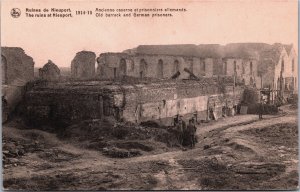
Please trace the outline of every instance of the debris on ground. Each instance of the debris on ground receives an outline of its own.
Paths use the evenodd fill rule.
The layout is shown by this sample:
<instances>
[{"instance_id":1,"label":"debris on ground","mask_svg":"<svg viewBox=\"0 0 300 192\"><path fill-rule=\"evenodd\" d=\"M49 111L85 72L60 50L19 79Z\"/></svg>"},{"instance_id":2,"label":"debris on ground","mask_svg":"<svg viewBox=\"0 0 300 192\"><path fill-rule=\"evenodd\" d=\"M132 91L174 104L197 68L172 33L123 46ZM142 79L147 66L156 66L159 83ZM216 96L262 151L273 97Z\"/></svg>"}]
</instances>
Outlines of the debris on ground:
<instances>
[{"instance_id":1,"label":"debris on ground","mask_svg":"<svg viewBox=\"0 0 300 192\"><path fill-rule=\"evenodd\" d=\"M58 133L50 133L42 130L19 128L17 123L10 127L6 123L3 127L3 184L5 189L14 190L147 190L268 190L296 190L298 186L298 134L296 110L291 110L288 105L284 111L285 115L266 117L262 120L258 120L256 116L254 120L247 116L240 116L235 119L227 118L217 123L202 124L198 130L198 142L193 149L179 147L171 128L163 128L153 124L139 126L125 123L118 123L107 120L91 120L67 127Z\"/></svg>"}]
</instances>

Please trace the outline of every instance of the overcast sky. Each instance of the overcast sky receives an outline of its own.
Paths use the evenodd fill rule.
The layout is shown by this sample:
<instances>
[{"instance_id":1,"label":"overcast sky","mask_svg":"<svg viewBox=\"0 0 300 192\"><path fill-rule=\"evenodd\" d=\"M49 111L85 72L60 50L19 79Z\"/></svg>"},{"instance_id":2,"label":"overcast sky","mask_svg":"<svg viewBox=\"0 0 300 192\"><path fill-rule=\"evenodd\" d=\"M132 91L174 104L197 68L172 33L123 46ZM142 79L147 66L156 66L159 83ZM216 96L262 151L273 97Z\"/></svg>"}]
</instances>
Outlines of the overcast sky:
<instances>
[{"instance_id":1,"label":"overcast sky","mask_svg":"<svg viewBox=\"0 0 300 192\"><path fill-rule=\"evenodd\" d=\"M293 43L297 51L298 41L298 9L297 0L289 1L285 0L277 1L266 0L248 1L173 1L169 0L159 1L139 1L135 0L123 1L83 1L27 0L1 0L1 46L21 47L34 59L36 67L41 67L50 59L59 66L69 67L72 60L77 52L84 50L93 51L98 55L103 52L118 52L144 44L222 44L238 42L262 42L271 44L277 42L288 44ZM104 18L94 17L95 8L186 8L188 12L180 13L175 13L173 17L163 18ZM73 18L29 18L25 16L25 8L43 9L48 8L72 8ZM75 16L75 10L93 10L93 16ZM13 18L10 14L12 8L19 8L22 15L18 18Z\"/></svg>"}]
</instances>

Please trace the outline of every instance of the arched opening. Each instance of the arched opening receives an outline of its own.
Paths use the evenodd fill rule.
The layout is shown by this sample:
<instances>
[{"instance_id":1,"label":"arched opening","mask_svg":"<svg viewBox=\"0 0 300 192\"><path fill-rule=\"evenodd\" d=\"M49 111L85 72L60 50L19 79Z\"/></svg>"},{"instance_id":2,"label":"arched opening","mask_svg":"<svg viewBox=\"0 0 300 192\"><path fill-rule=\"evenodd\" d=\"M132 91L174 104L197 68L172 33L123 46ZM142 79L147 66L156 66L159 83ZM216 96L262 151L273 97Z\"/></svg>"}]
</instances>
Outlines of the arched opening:
<instances>
[{"instance_id":1,"label":"arched opening","mask_svg":"<svg viewBox=\"0 0 300 192\"><path fill-rule=\"evenodd\" d=\"M294 63L294 59L292 59L292 70L294 73L294 66L295 68Z\"/></svg>"},{"instance_id":2,"label":"arched opening","mask_svg":"<svg viewBox=\"0 0 300 192\"><path fill-rule=\"evenodd\" d=\"M245 79L242 79L242 84L245 85Z\"/></svg>"},{"instance_id":3,"label":"arched opening","mask_svg":"<svg viewBox=\"0 0 300 192\"><path fill-rule=\"evenodd\" d=\"M281 71L284 72L284 60L282 58L281 67Z\"/></svg>"},{"instance_id":4,"label":"arched opening","mask_svg":"<svg viewBox=\"0 0 300 192\"><path fill-rule=\"evenodd\" d=\"M1 65L2 69L1 68L2 71L2 84L7 84L7 62L6 58L2 55L1 56L1 61L2 67Z\"/></svg>"},{"instance_id":5,"label":"arched opening","mask_svg":"<svg viewBox=\"0 0 300 192\"><path fill-rule=\"evenodd\" d=\"M194 69L193 64L193 60L191 59L189 59L188 63L189 61L189 69L193 74L193 67Z\"/></svg>"},{"instance_id":6,"label":"arched opening","mask_svg":"<svg viewBox=\"0 0 300 192\"><path fill-rule=\"evenodd\" d=\"M158 66L157 70L158 68L157 73L157 77L159 78L163 78L163 61L160 59L158 62Z\"/></svg>"},{"instance_id":7,"label":"arched opening","mask_svg":"<svg viewBox=\"0 0 300 192\"><path fill-rule=\"evenodd\" d=\"M252 77L250 77L250 85L253 85L254 83L254 81Z\"/></svg>"},{"instance_id":8,"label":"arched opening","mask_svg":"<svg viewBox=\"0 0 300 192\"><path fill-rule=\"evenodd\" d=\"M224 75L227 75L227 62L225 60L224 65Z\"/></svg>"},{"instance_id":9,"label":"arched opening","mask_svg":"<svg viewBox=\"0 0 300 192\"><path fill-rule=\"evenodd\" d=\"M250 63L250 72L252 75L253 71L253 65L251 61Z\"/></svg>"},{"instance_id":10,"label":"arched opening","mask_svg":"<svg viewBox=\"0 0 300 192\"><path fill-rule=\"evenodd\" d=\"M176 60L174 62L174 68L173 72L174 74L178 72L179 70L179 62L180 61Z\"/></svg>"},{"instance_id":11,"label":"arched opening","mask_svg":"<svg viewBox=\"0 0 300 192\"><path fill-rule=\"evenodd\" d=\"M126 74L127 67L126 64L126 60L122 58L120 61L119 66L120 77L121 76L127 75Z\"/></svg>"},{"instance_id":12,"label":"arched opening","mask_svg":"<svg viewBox=\"0 0 300 192\"><path fill-rule=\"evenodd\" d=\"M129 60L128 63L128 71L132 71L130 72L134 71L134 62L131 60Z\"/></svg>"},{"instance_id":13,"label":"arched opening","mask_svg":"<svg viewBox=\"0 0 300 192\"><path fill-rule=\"evenodd\" d=\"M140 78L142 78L146 77L147 73L147 64L145 60L143 59L141 59L140 62Z\"/></svg>"}]
</instances>

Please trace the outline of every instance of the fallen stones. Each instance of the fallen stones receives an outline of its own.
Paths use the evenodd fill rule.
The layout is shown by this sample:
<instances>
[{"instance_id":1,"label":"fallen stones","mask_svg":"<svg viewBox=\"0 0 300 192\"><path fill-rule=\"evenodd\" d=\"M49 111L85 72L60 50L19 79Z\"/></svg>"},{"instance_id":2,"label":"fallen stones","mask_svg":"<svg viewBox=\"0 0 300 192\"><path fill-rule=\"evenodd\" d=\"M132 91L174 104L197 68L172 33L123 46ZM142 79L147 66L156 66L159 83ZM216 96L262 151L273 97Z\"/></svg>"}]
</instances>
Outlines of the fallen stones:
<instances>
[{"instance_id":1,"label":"fallen stones","mask_svg":"<svg viewBox=\"0 0 300 192\"><path fill-rule=\"evenodd\" d=\"M110 148L103 148L103 152L101 152L105 155L115 158L128 158L137 156L141 155L140 151L136 150L128 150L116 148L117 147L114 147Z\"/></svg>"}]
</instances>

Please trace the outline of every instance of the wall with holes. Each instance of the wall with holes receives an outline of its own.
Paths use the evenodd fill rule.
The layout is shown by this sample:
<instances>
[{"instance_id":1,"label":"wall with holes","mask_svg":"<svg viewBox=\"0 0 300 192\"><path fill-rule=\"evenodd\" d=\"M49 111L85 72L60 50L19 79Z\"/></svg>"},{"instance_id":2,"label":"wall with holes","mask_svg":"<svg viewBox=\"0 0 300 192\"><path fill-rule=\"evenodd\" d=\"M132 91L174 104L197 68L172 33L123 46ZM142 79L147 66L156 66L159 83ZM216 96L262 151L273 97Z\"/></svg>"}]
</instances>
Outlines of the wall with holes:
<instances>
[{"instance_id":1,"label":"wall with holes","mask_svg":"<svg viewBox=\"0 0 300 192\"><path fill-rule=\"evenodd\" d=\"M97 60L98 61L97 76L99 77L111 79L112 78L117 78L124 75L129 76L142 78L145 77L155 78L170 79L178 70L181 74L178 79L187 79L190 75L184 71L184 68L187 68L197 76L199 77L203 76L210 77L213 75L213 59L209 58L185 57L181 56L163 55L153 55L141 54L131 55L123 53L104 53L99 56Z\"/></svg>"},{"instance_id":2,"label":"wall with holes","mask_svg":"<svg viewBox=\"0 0 300 192\"><path fill-rule=\"evenodd\" d=\"M232 108L240 102L243 91L242 87L236 87L234 91L232 86L226 86L223 94L217 85L206 85L202 83L193 83L180 83L173 85L169 85L163 88L153 87L150 86L141 88L136 88L134 92L128 93L126 92L125 100L127 101L123 111L123 117L126 121L137 122L154 121L166 125L172 125L173 119L177 115L182 115L186 120L195 114L197 114L199 120L203 120L207 119L207 110L211 107L219 119L222 115L222 107Z\"/></svg>"},{"instance_id":3,"label":"wall with holes","mask_svg":"<svg viewBox=\"0 0 300 192\"><path fill-rule=\"evenodd\" d=\"M117 119L137 123L148 121L154 121L160 124L167 125L172 125L173 119L176 115L183 115L186 120L195 114L197 114L198 121L207 119L207 112L209 108L213 109L217 117L222 117L222 107L232 108L239 103L243 90L241 87L236 87L234 91L232 85L226 85L222 89L218 83L212 80L210 82L206 81L190 81L177 81L143 84L121 85L110 84L89 86L84 84L70 86L70 85L61 86L53 84L52 86L44 87L34 87L34 89L26 93L24 103L25 101L24 113L31 124L38 124L57 123L63 126L90 119L97 119L105 117L111 117Z\"/></svg>"}]
</instances>

